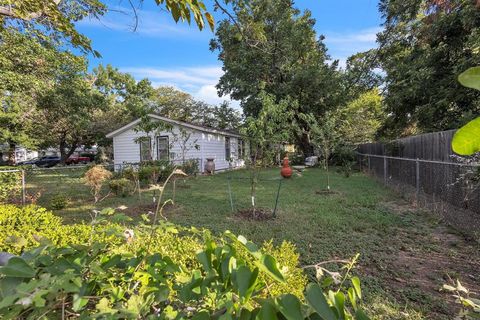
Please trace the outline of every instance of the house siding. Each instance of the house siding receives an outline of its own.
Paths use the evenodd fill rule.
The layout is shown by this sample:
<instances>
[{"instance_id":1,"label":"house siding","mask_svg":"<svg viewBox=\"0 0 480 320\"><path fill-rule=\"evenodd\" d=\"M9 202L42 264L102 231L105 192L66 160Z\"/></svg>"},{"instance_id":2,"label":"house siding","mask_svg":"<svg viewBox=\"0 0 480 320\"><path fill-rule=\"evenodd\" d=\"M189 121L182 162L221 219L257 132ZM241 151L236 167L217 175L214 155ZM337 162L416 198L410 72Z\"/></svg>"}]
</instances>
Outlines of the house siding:
<instances>
[{"instance_id":1,"label":"house siding","mask_svg":"<svg viewBox=\"0 0 480 320\"><path fill-rule=\"evenodd\" d=\"M226 160L225 145L225 135L203 132L195 129L181 128L191 136L185 144L185 160L192 159L199 159L199 171L204 172L204 166L207 158L213 158L215 163L215 168L220 171L226 169L239 167L243 165L243 161L238 159L238 138L230 136L231 164ZM155 137L162 136L168 136L170 148L170 160L176 163L181 163L183 158L182 138L180 136L180 127L174 124L171 131L163 131L148 135L144 132L131 129L126 130L113 137L114 160L115 168L119 168L128 163L136 163L140 162L140 147L137 141L139 138L149 136L152 140L153 159L157 160L157 142Z\"/></svg>"}]
</instances>

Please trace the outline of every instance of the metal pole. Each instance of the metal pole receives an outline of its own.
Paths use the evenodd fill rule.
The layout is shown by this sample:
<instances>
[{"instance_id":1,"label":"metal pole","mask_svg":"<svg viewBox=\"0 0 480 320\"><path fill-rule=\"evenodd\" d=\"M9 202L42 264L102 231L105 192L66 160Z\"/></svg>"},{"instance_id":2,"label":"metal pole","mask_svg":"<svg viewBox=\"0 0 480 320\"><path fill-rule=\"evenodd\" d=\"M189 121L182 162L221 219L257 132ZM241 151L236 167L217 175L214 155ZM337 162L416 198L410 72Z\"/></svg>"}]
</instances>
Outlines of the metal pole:
<instances>
[{"instance_id":1,"label":"metal pole","mask_svg":"<svg viewBox=\"0 0 480 320\"><path fill-rule=\"evenodd\" d=\"M227 180L229 196L231 208L232 213L234 212L234 208L232 196L230 180L232 178L228 177Z\"/></svg>"},{"instance_id":2,"label":"metal pole","mask_svg":"<svg viewBox=\"0 0 480 320\"><path fill-rule=\"evenodd\" d=\"M370 156L371 155L367 155L368 163L368 171L370 174L371 169Z\"/></svg>"},{"instance_id":3,"label":"metal pole","mask_svg":"<svg viewBox=\"0 0 480 320\"><path fill-rule=\"evenodd\" d=\"M384 156L383 161L384 159L384 183L386 186L387 182L387 160Z\"/></svg>"},{"instance_id":4,"label":"metal pole","mask_svg":"<svg viewBox=\"0 0 480 320\"><path fill-rule=\"evenodd\" d=\"M22 179L22 205L25 205L26 203L26 194L25 177L25 171L23 170L21 171Z\"/></svg>"},{"instance_id":5,"label":"metal pole","mask_svg":"<svg viewBox=\"0 0 480 320\"><path fill-rule=\"evenodd\" d=\"M416 160L416 199L418 203L418 201L420 190L420 178L419 165L420 163L418 157Z\"/></svg>"},{"instance_id":6,"label":"metal pole","mask_svg":"<svg viewBox=\"0 0 480 320\"><path fill-rule=\"evenodd\" d=\"M275 204L273 213L273 217L276 217L276 212L279 198L280 190L282 183L283 179L282 177L279 181L279 184L277 192Z\"/></svg>"}]
</instances>

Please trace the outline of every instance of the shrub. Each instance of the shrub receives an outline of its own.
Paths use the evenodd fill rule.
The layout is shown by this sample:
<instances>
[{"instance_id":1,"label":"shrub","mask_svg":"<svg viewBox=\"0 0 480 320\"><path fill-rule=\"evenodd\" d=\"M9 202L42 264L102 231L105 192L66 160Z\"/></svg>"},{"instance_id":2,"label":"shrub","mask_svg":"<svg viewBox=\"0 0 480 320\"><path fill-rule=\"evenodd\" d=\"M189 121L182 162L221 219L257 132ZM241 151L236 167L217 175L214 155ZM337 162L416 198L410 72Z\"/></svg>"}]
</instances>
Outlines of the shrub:
<instances>
[{"instance_id":1,"label":"shrub","mask_svg":"<svg viewBox=\"0 0 480 320\"><path fill-rule=\"evenodd\" d=\"M156 184L160 182L164 182L167 178L173 171L174 167L169 161L150 161L142 163L138 171L140 183L145 186Z\"/></svg>"},{"instance_id":2,"label":"shrub","mask_svg":"<svg viewBox=\"0 0 480 320\"><path fill-rule=\"evenodd\" d=\"M353 167L356 162L356 158L355 149L351 146L343 145L339 145L334 151L332 158L332 164L340 166L339 172L345 174L345 177L349 177L353 171Z\"/></svg>"},{"instance_id":3,"label":"shrub","mask_svg":"<svg viewBox=\"0 0 480 320\"><path fill-rule=\"evenodd\" d=\"M111 190L115 195L125 197L134 193L134 187L133 182L126 178L121 178L119 179L113 179L109 181L109 186Z\"/></svg>"},{"instance_id":4,"label":"shrub","mask_svg":"<svg viewBox=\"0 0 480 320\"><path fill-rule=\"evenodd\" d=\"M100 200L100 196L101 190L103 186L106 182L108 180L112 177L112 173L103 167L99 165L95 165L90 168L84 175L85 183L86 185L91 187L91 191L94 198L94 202L96 203Z\"/></svg>"},{"instance_id":5,"label":"shrub","mask_svg":"<svg viewBox=\"0 0 480 320\"><path fill-rule=\"evenodd\" d=\"M21 172L0 172L0 203L5 203L10 200L14 200L16 197L20 195L22 186L21 178L22 174ZM0 170L8 170L19 169L14 167L0 167Z\"/></svg>"},{"instance_id":6,"label":"shrub","mask_svg":"<svg viewBox=\"0 0 480 320\"><path fill-rule=\"evenodd\" d=\"M199 164L198 160L194 159L190 159L186 161L185 161L180 168L181 168L183 172L184 172L189 176L193 176L198 174L199 170Z\"/></svg>"},{"instance_id":7,"label":"shrub","mask_svg":"<svg viewBox=\"0 0 480 320\"><path fill-rule=\"evenodd\" d=\"M47 240L53 244L63 246L69 244L85 244L93 240L104 241L110 241L113 243L119 243L119 237L114 232L121 233L123 228L116 224L103 225L99 224L92 226L83 224L65 225L62 223L62 219L46 209L33 205L18 207L14 205L0 205L0 251L4 251L19 255L23 250L33 248L39 245L42 240Z\"/></svg>"},{"instance_id":8,"label":"shrub","mask_svg":"<svg viewBox=\"0 0 480 320\"><path fill-rule=\"evenodd\" d=\"M69 200L66 195L62 194L58 194L54 196L53 196L50 201L50 208L54 210L59 210L64 209L67 205Z\"/></svg>"}]
</instances>

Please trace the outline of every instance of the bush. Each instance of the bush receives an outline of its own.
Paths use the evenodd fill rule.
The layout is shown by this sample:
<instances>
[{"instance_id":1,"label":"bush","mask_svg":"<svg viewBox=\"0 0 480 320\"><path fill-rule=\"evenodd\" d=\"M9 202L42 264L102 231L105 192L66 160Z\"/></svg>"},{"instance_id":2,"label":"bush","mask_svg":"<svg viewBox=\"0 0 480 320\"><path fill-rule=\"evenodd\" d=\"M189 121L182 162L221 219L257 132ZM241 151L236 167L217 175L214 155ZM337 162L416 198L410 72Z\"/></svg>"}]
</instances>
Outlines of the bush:
<instances>
[{"instance_id":1,"label":"bush","mask_svg":"<svg viewBox=\"0 0 480 320\"><path fill-rule=\"evenodd\" d=\"M21 178L22 174L21 172L0 172L0 203L4 203L14 200L21 194L22 186ZM13 170L19 168L11 167L0 167L0 170Z\"/></svg>"},{"instance_id":2,"label":"bush","mask_svg":"<svg viewBox=\"0 0 480 320\"><path fill-rule=\"evenodd\" d=\"M198 174L199 170L199 164L198 160L194 159L188 159L190 160L186 160L182 166L179 168L189 176L193 176Z\"/></svg>"},{"instance_id":3,"label":"bush","mask_svg":"<svg viewBox=\"0 0 480 320\"><path fill-rule=\"evenodd\" d=\"M103 186L106 182L108 180L112 177L112 173L103 167L104 166L96 165L87 170L84 176L85 184L91 187L91 191L94 198L94 202L97 203L100 199L100 193Z\"/></svg>"},{"instance_id":4,"label":"bush","mask_svg":"<svg viewBox=\"0 0 480 320\"><path fill-rule=\"evenodd\" d=\"M332 157L332 163L335 165L340 166L339 172L344 174L345 177L349 177L353 171L353 167L356 162L356 155L355 150L352 146L340 145L334 150Z\"/></svg>"},{"instance_id":5,"label":"bush","mask_svg":"<svg viewBox=\"0 0 480 320\"><path fill-rule=\"evenodd\" d=\"M140 182L142 186L146 186L159 183L164 182L167 178L173 171L174 167L169 161L149 161L141 164L138 173Z\"/></svg>"},{"instance_id":6,"label":"bush","mask_svg":"<svg viewBox=\"0 0 480 320\"><path fill-rule=\"evenodd\" d=\"M133 182L126 178L122 178L118 179L113 179L109 181L109 186L111 190L115 195L123 197L133 194L134 190L134 187Z\"/></svg>"},{"instance_id":7,"label":"bush","mask_svg":"<svg viewBox=\"0 0 480 320\"><path fill-rule=\"evenodd\" d=\"M59 210L64 209L67 205L69 200L66 195L62 194L58 194L54 196L53 196L50 201L50 208L54 210Z\"/></svg>"},{"instance_id":8,"label":"bush","mask_svg":"<svg viewBox=\"0 0 480 320\"><path fill-rule=\"evenodd\" d=\"M43 240L47 240L53 244L63 246L69 244L85 244L92 240L112 241L112 243L119 243L118 236L114 234L113 230L122 231L122 227L116 224L102 225L89 226L84 224L64 225L61 218L44 208L33 205L18 207L14 205L0 205L0 251L4 251L19 255L23 250L33 248L39 245Z\"/></svg>"},{"instance_id":9,"label":"bush","mask_svg":"<svg viewBox=\"0 0 480 320\"><path fill-rule=\"evenodd\" d=\"M55 245L44 244L40 248L24 252L22 256L10 259L7 265L0 269L0 318L60 318L67 314L82 318L137 319L179 319L194 318L211 319L222 313L232 319L256 319L259 314L272 319L354 319L368 319L361 310L360 302L361 294L359 279L349 276L352 265L346 265L341 285L333 287L333 279L324 279L322 288L317 284L310 284L305 291L306 277L298 265L298 256L293 245L285 241L279 248L268 242L261 249L241 236L237 237L228 231L219 237L212 236L210 232L178 227L166 223L156 226L140 224L130 233L135 235L132 241L110 239L110 234L119 233L119 226L106 221L114 218L112 210L102 210L101 215L106 215L110 218L95 220L93 226L103 223L101 232L90 226L82 225L62 226L61 219L44 209L33 206L18 208L14 206L0 206L1 235L19 232L31 236L33 232L48 233L49 239L56 238ZM1 240L2 250L9 247ZM69 246L73 243L82 244Z\"/></svg>"}]
</instances>

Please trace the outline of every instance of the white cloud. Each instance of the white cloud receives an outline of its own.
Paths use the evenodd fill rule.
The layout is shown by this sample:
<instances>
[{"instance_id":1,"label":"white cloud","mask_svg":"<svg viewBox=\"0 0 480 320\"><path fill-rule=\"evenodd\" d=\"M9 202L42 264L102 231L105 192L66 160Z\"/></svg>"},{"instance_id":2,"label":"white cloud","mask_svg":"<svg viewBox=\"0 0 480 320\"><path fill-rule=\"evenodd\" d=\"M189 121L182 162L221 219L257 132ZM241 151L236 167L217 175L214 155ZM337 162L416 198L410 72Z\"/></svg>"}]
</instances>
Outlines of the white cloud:
<instances>
[{"instance_id":1,"label":"white cloud","mask_svg":"<svg viewBox=\"0 0 480 320\"><path fill-rule=\"evenodd\" d=\"M232 106L239 108L239 102L230 99L229 95L219 97L215 87L220 77L224 74L220 66L199 66L197 67L156 68L152 67L129 67L119 68L123 72L127 72L131 74L138 80L145 78L149 79L154 87L163 86L171 86L191 94L196 99L212 104L218 104L226 100L231 102Z\"/></svg>"},{"instance_id":2,"label":"white cloud","mask_svg":"<svg viewBox=\"0 0 480 320\"><path fill-rule=\"evenodd\" d=\"M329 53L333 59L339 59L341 68L345 66L347 58L352 55L359 52L363 52L371 49L377 47L376 40L376 34L384 30L380 27L373 27L371 28L363 29L355 31L335 32L324 32L325 38L324 42L327 46Z\"/></svg>"}]
</instances>

